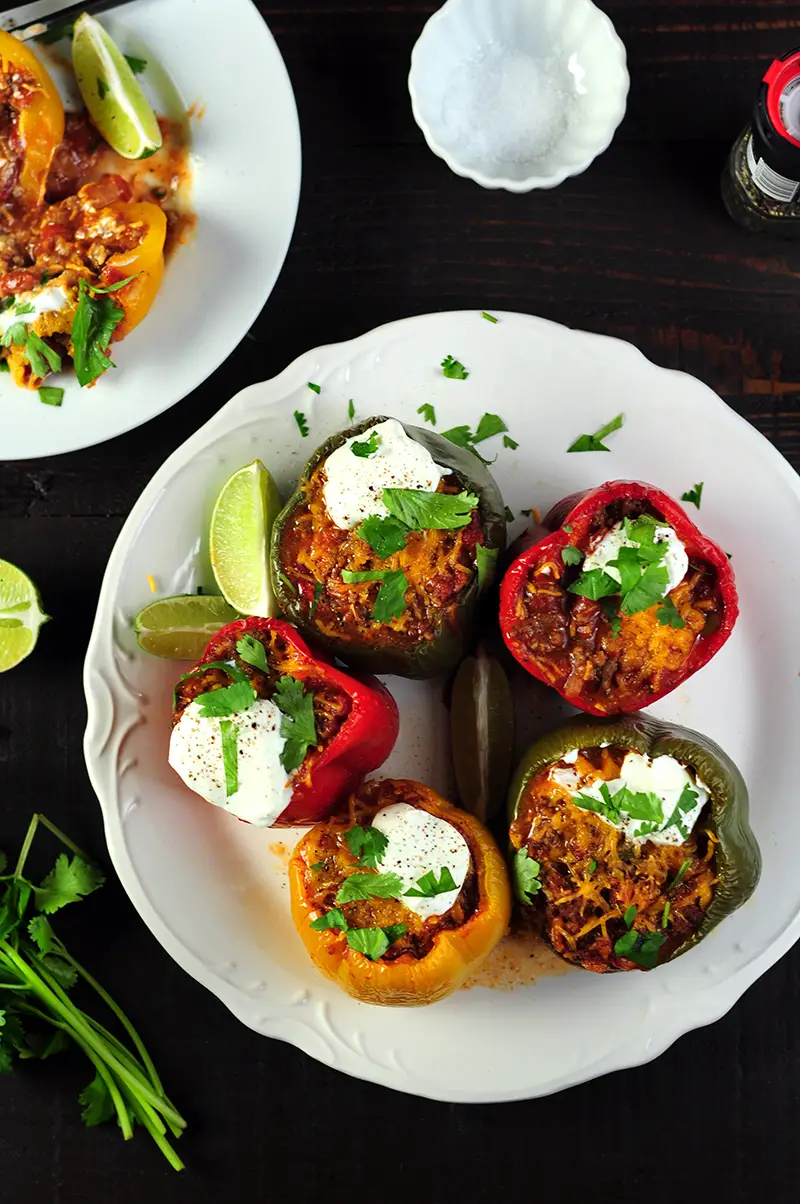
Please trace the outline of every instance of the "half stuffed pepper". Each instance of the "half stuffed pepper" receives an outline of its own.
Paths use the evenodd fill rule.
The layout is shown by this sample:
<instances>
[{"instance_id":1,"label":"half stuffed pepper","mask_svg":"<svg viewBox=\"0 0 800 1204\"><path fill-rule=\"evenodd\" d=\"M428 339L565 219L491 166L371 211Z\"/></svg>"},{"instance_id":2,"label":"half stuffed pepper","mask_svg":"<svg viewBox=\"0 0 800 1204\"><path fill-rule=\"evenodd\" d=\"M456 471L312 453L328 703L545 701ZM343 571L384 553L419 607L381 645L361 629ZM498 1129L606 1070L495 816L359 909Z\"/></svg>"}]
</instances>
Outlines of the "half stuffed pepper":
<instances>
[{"instance_id":1,"label":"half stuffed pepper","mask_svg":"<svg viewBox=\"0 0 800 1204\"><path fill-rule=\"evenodd\" d=\"M312 828L297 846L289 868L293 920L316 968L351 995L366 1003L409 1006L433 1003L451 993L480 965L505 934L510 915L511 895L505 863L492 837L478 819L455 808L430 789L412 780L369 781L351 798L349 815Z\"/></svg>"},{"instance_id":2,"label":"half stuffed pepper","mask_svg":"<svg viewBox=\"0 0 800 1204\"><path fill-rule=\"evenodd\" d=\"M200 663L178 681L175 691L169 762L190 789L239 818L262 827L314 823L330 814L340 799L359 785L366 773L381 765L395 744L399 723L397 708L390 694L376 679L356 680L313 653L294 629L284 621L252 618L229 623L211 640Z\"/></svg>"},{"instance_id":3,"label":"half stuffed pepper","mask_svg":"<svg viewBox=\"0 0 800 1204\"><path fill-rule=\"evenodd\" d=\"M274 524L272 540L273 582L281 608L289 618L345 662L374 671L424 679L451 670L459 660L471 638L479 595L493 577L498 550L505 545L504 507L499 490L482 460L436 433L400 423L397 419L374 417L330 439L310 458L294 495Z\"/></svg>"},{"instance_id":4,"label":"half stuffed pepper","mask_svg":"<svg viewBox=\"0 0 800 1204\"><path fill-rule=\"evenodd\" d=\"M725 553L701 533L679 504L656 487L638 482L615 481L563 500L543 521L551 533L518 555L502 581L500 620L505 643L525 670L558 690L574 707L603 716L636 711L670 692L708 662L729 638L739 611L732 568Z\"/></svg>"},{"instance_id":5,"label":"half stuffed pepper","mask_svg":"<svg viewBox=\"0 0 800 1204\"><path fill-rule=\"evenodd\" d=\"M516 895L558 955L577 966L597 972L654 968L688 950L750 897L758 881L762 859L748 821L748 797L744 781L734 764L718 746L699 733L641 716L612 721L577 720L534 742L521 761L510 794L510 830Z\"/></svg>"}]
</instances>

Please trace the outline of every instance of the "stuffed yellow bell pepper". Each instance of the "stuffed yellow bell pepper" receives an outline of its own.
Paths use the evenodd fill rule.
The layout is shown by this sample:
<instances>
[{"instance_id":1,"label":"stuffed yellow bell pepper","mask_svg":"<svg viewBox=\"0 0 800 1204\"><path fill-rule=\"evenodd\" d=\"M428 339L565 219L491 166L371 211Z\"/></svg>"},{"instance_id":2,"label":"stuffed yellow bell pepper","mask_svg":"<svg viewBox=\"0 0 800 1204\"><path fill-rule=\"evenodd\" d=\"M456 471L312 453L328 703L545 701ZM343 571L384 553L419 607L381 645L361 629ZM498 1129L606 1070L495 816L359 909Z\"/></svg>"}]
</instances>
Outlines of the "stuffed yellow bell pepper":
<instances>
[{"instance_id":1,"label":"stuffed yellow bell pepper","mask_svg":"<svg viewBox=\"0 0 800 1204\"><path fill-rule=\"evenodd\" d=\"M505 934L510 917L511 891L504 861L491 835L478 819L454 807L426 786L410 780L387 779L367 782L350 800L348 815L315 826L299 842L289 868L293 920L316 968L352 996L366 1003L396 1006L432 1004L448 995L479 967Z\"/></svg>"},{"instance_id":2,"label":"stuffed yellow bell pepper","mask_svg":"<svg viewBox=\"0 0 800 1204\"><path fill-rule=\"evenodd\" d=\"M43 203L47 179L54 152L63 138L65 119L63 106L54 83L46 69L30 48L5 31L0 31L0 97L10 115L10 124L3 138L3 168L0 174L0 202L7 203L16 201L23 210L37 209Z\"/></svg>"}]
</instances>

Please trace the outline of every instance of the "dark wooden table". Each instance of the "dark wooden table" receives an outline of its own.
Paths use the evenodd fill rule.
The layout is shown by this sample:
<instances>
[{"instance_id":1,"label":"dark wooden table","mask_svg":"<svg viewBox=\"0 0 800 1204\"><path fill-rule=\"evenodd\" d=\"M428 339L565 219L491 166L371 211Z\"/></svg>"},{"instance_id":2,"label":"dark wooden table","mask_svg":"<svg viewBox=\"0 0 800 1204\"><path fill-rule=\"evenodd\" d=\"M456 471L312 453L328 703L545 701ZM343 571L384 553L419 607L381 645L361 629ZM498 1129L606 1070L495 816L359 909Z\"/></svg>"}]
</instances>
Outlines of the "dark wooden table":
<instances>
[{"instance_id":1,"label":"dark wooden table","mask_svg":"<svg viewBox=\"0 0 800 1204\"><path fill-rule=\"evenodd\" d=\"M204 387L149 425L101 447L57 459L0 466L0 552L35 577L53 617L34 656L2 680L0 691L0 843L15 848L32 810L43 809L102 859L104 848L100 814L83 766L81 665L104 565L130 506L163 459L242 386L275 374L305 349L353 336L378 323L426 311L463 307L516 309L630 340L659 364L688 370L707 382L800 468L800 247L749 235L729 221L719 199L718 178L728 147L746 119L759 76L770 59L800 43L800 3L603 0L628 48L632 82L628 115L610 150L583 175L556 190L520 196L489 192L456 177L429 152L411 116L406 86L409 52L433 4L419 0L287 0L260 4L285 56L297 95L304 143L304 184L296 233L283 274L254 331ZM179 1178L142 1134L126 1146L114 1128L84 1130L74 1096L88 1076L79 1058L65 1055L0 1081L0 1200L5 1204L136 1204L367 1199L438 1202L544 1198L670 1202L689 1196L739 1202L796 1200L800 1150L800 948L790 953L717 1025L684 1038L654 1064L595 1082L548 1100L492 1107L446 1106L403 1096L337 1075L292 1049L250 1033L168 959L113 879L68 936L79 955L131 1010L191 1126L180 1147L189 1169ZM547 1039L531 1017L531 1043Z\"/></svg>"}]
</instances>

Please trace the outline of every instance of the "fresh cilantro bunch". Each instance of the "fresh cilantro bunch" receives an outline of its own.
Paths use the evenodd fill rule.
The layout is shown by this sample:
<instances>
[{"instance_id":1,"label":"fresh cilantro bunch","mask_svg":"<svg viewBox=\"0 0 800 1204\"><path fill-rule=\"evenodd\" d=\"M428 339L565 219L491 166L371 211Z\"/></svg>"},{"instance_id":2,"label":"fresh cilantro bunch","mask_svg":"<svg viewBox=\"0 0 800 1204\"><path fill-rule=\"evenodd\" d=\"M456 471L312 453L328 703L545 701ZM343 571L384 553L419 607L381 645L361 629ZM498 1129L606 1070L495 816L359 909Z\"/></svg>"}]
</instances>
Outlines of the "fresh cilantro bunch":
<instances>
[{"instance_id":1,"label":"fresh cilantro bunch","mask_svg":"<svg viewBox=\"0 0 800 1204\"><path fill-rule=\"evenodd\" d=\"M103 885L103 875L71 840L43 815L34 814L13 872L6 873L6 857L0 853L0 1073L12 1071L14 1057L43 1059L74 1044L87 1056L94 1069L94 1078L79 1095L84 1123L91 1127L115 1117L125 1139L130 1138L137 1123L146 1129L175 1170L184 1166L166 1136L167 1129L177 1138L187 1124L168 1099L149 1055L128 1017L98 982L73 958L56 934L48 917L68 905L80 901ZM70 851L60 853L52 870L38 886L25 877L25 865L39 824L48 829ZM74 1002L69 992L82 983L92 989L105 1004L128 1039L127 1044Z\"/></svg>"}]
</instances>

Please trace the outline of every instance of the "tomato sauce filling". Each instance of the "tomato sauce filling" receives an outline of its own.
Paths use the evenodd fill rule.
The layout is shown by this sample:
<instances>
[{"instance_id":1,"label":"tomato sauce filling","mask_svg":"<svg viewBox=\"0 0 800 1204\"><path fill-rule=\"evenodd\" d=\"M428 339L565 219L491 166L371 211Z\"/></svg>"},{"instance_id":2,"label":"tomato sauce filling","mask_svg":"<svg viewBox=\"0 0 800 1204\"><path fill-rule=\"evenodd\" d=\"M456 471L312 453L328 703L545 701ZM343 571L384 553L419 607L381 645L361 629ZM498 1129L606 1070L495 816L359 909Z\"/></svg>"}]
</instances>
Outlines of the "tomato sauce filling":
<instances>
[{"instance_id":1,"label":"tomato sauce filling","mask_svg":"<svg viewBox=\"0 0 800 1204\"><path fill-rule=\"evenodd\" d=\"M608 598L595 601L568 591L580 574L580 566L568 565L559 556L532 563L525 585L516 600L514 618L507 629L523 660L532 660L551 683L568 698L579 698L601 709L615 707L647 695L663 693L683 671L697 643L717 630L722 619L723 605L715 568L706 560L690 557L689 568L682 581L666 595L683 622L681 628L658 621L659 604L631 615L607 607ZM650 516L664 526L670 525L645 502L622 500L605 507L595 517L585 538L577 546L584 556L622 520Z\"/></svg>"},{"instance_id":2,"label":"tomato sauce filling","mask_svg":"<svg viewBox=\"0 0 800 1204\"><path fill-rule=\"evenodd\" d=\"M599 815L574 804L568 788L552 778L552 769L568 769L580 774L582 790L594 782L616 780L629 749L613 746L579 750L576 762L559 761L548 764L530 779L510 831L513 848L524 849L540 868L541 890L531 895L533 911L547 941L565 960L591 971L629 970L643 967L615 950L616 943L630 931L657 943L657 962L664 962L698 930L714 894L717 878L716 849L719 841L712 828L710 804L704 808L687 840L680 844L661 844L650 840L634 841Z\"/></svg>"},{"instance_id":3,"label":"tomato sauce filling","mask_svg":"<svg viewBox=\"0 0 800 1204\"><path fill-rule=\"evenodd\" d=\"M451 621L463 590L472 582L476 571L476 545L484 543L479 509L474 510L469 525L458 530L410 531L403 549L382 559L354 530L341 529L331 520L324 502L325 469L322 463L302 485L303 498L285 524L280 545L280 567L285 578L308 608L309 618L324 635L359 645L400 649L434 639L441 627ZM372 615L381 582L344 583L341 571L403 571L407 581L404 613L388 622L377 622ZM440 481L437 492L457 495L464 486L453 474Z\"/></svg>"},{"instance_id":4,"label":"tomato sauce filling","mask_svg":"<svg viewBox=\"0 0 800 1204\"><path fill-rule=\"evenodd\" d=\"M313 909L321 914L339 907L351 927L362 928L387 927L399 924L406 926L407 932L393 941L379 960L390 963L405 955L421 961L433 949L437 935L444 931L460 928L479 908L479 891L474 843L467 829L456 826L469 846L471 857L470 867L459 895L450 909L441 915L423 918L396 899L370 899L336 903L336 895L345 879L354 873L369 873L351 852L346 839L347 833L356 825L369 826L379 810L398 802L425 809L425 793L409 790L408 783L398 783L391 780L377 780L366 783L350 798L348 815L334 818L313 828L303 850L306 864L304 881L305 895Z\"/></svg>"},{"instance_id":5,"label":"tomato sauce filling","mask_svg":"<svg viewBox=\"0 0 800 1204\"><path fill-rule=\"evenodd\" d=\"M294 779L296 785L308 780L318 759L335 738L351 712L352 700L343 690L331 683L304 660L299 660L291 644L276 632L248 631L248 635L260 642L265 649L267 673L240 659L236 646L241 632L215 641L215 658L219 661L233 661L248 677L258 698L272 698L280 677L287 675L301 679L305 692L312 691L316 733L318 742L316 748L310 748ZM231 685L232 677L222 668L201 665L188 676L179 681L175 688L172 726L176 725L184 711L200 695Z\"/></svg>"}]
</instances>

